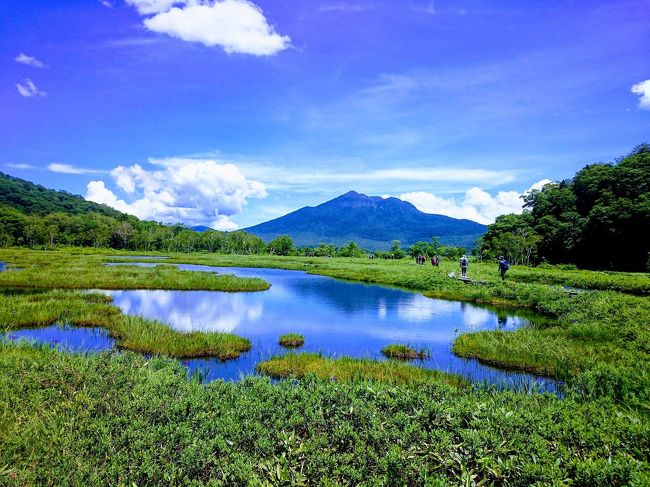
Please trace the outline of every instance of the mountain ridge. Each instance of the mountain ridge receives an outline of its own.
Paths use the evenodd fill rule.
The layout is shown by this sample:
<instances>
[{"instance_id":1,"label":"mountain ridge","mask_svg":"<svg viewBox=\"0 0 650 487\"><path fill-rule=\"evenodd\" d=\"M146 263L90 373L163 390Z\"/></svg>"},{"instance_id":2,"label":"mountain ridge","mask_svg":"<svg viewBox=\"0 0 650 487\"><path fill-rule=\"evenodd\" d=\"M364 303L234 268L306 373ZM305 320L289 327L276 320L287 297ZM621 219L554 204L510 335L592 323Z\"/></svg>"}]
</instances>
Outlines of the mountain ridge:
<instances>
[{"instance_id":1,"label":"mountain ridge","mask_svg":"<svg viewBox=\"0 0 650 487\"><path fill-rule=\"evenodd\" d=\"M418 241L430 241L432 237L439 237L443 244L472 248L476 239L485 232L487 226L465 219L457 219L443 215L430 214L420 211L412 204L394 197L369 196L355 191L348 192L316 206L306 206L281 217L243 229L268 241L280 235L289 235L297 246L314 246L322 243L340 245L347 244L351 239L363 247L376 250L388 249L393 240L400 240L403 246L411 245Z\"/></svg>"}]
</instances>

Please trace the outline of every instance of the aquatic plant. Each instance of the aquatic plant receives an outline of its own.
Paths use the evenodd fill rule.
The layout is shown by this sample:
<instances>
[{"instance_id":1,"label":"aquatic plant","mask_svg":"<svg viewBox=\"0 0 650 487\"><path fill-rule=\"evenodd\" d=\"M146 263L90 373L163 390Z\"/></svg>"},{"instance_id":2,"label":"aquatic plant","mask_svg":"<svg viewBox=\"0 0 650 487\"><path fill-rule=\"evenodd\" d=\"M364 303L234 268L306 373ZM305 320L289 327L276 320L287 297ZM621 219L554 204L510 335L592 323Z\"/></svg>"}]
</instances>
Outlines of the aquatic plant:
<instances>
[{"instance_id":1,"label":"aquatic plant","mask_svg":"<svg viewBox=\"0 0 650 487\"><path fill-rule=\"evenodd\" d=\"M398 362L380 361L369 359L357 359L348 357L330 358L318 354L310 353L291 354L281 355L259 363L256 368L260 372L275 378L302 377L312 374L322 378L333 378L344 381L373 380L395 384L411 384L436 381L459 387L466 387L469 383L459 375L407 365Z\"/></svg>"},{"instance_id":2,"label":"aquatic plant","mask_svg":"<svg viewBox=\"0 0 650 487\"><path fill-rule=\"evenodd\" d=\"M305 341L304 336L296 333L290 333L281 336L279 340L279 344L284 347L291 348L297 348L303 346Z\"/></svg>"},{"instance_id":3,"label":"aquatic plant","mask_svg":"<svg viewBox=\"0 0 650 487\"><path fill-rule=\"evenodd\" d=\"M391 344L381 349L381 353L389 358L400 360L405 360L424 359L430 356L430 353L424 349L417 350L407 345L401 344Z\"/></svg>"}]
</instances>

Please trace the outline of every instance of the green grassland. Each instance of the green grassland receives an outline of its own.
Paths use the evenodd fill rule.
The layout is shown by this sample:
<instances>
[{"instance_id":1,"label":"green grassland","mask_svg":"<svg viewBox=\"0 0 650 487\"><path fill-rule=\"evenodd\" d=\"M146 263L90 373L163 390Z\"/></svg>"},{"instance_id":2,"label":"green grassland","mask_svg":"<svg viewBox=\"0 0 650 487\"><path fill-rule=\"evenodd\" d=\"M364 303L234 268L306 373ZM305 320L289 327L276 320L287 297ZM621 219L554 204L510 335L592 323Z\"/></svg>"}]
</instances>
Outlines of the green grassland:
<instances>
[{"instance_id":1,"label":"green grassland","mask_svg":"<svg viewBox=\"0 0 650 487\"><path fill-rule=\"evenodd\" d=\"M502 284L495 264L470 263L470 284L446 276L457 269L456 262L443 262L440 269L402 261L196 254L146 254L171 257L155 268L105 267L129 253L76 249L43 252L3 249L0 259L24 270L0 273L0 325L5 328L40 326L56 322L105 327L122 347L154 355L145 357L134 353L77 355L22 343L0 342L0 484L17 485L162 485L277 484L458 485L648 485L650 481L650 299L647 295L648 274L606 274L558 268L535 269L513 267ZM195 337L175 332L164 324L121 315L105 295L67 290L38 290L34 288L135 288L248 290L269 285L261 281L176 270L171 264L179 262L219 266L277 267L410 289L435 298L460 300L498 307L516 307L536 313L535 325L512 332L463 333L454 342L454 352L494 365L552 376L566 381L565 397L467 387L459 378L405 364L299 354L277 357L258 366L270 376L302 378L273 384L258 376L237 383L188 381L179 362L155 355L190 356L226 339L216 333ZM588 290L569 295L560 285L568 285ZM247 344L232 337L243 351Z\"/></svg>"},{"instance_id":2,"label":"green grassland","mask_svg":"<svg viewBox=\"0 0 650 487\"><path fill-rule=\"evenodd\" d=\"M237 383L216 381L206 385L188 379L179 363L161 358L146 358L132 353L81 355L66 354L43 347L0 344L0 484L7 485L353 485L568 485L627 485L647 485L650 447L650 426L631 413L620 413L609 399L584 401L571 398L457 388L430 381L413 386L364 381L344 382L312 378L270 384L267 380L253 377Z\"/></svg>"},{"instance_id":3,"label":"green grassland","mask_svg":"<svg viewBox=\"0 0 650 487\"><path fill-rule=\"evenodd\" d=\"M211 273L184 271L162 261L156 267L148 268L129 266L107 266L103 264L114 260L97 254L93 255L72 251L31 251L2 249L0 253L0 260L9 263L13 267L21 270L0 273L0 287L21 288L94 289L156 289L237 291L255 291L268 289L269 284L261 279L236 277L232 275L219 275Z\"/></svg>"}]
</instances>

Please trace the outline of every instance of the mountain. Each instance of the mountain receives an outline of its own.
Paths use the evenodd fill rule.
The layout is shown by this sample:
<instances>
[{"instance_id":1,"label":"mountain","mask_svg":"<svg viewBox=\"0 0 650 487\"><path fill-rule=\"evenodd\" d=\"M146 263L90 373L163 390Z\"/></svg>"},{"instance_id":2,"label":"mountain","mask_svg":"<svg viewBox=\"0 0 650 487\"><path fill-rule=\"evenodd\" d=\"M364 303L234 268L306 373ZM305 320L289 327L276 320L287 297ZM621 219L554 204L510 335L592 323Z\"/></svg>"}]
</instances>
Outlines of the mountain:
<instances>
[{"instance_id":1,"label":"mountain","mask_svg":"<svg viewBox=\"0 0 650 487\"><path fill-rule=\"evenodd\" d=\"M305 207L279 218L244 229L268 241L280 235L289 235L297 246L313 246L323 243L342 245L352 240L361 246L369 249L382 250L390 248L392 240L400 240L403 246L411 245L418 241L430 241L433 236L438 236L443 244L470 248L474 246L476 239L486 231L486 226L472 221L421 212L412 204L393 197L385 198L360 194L353 190L343 195L315 207Z\"/></svg>"},{"instance_id":2,"label":"mountain","mask_svg":"<svg viewBox=\"0 0 650 487\"><path fill-rule=\"evenodd\" d=\"M191 228L189 229L197 232L201 232L214 231L214 229L210 227L202 225L199 225L195 226L189 227Z\"/></svg>"},{"instance_id":3,"label":"mountain","mask_svg":"<svg viewBox=\"0 0 650 487\"><path fill-rule=\"evenodd\" d=\"M94 203L86 200L80 196L71 194L65 191L52 190L25 180L8 175L0 172L0 206L4 205L12 207L25 214L42 216L52 213L65 213L76 214L99 213L120 220L127 218L129 216L106 205Z\"/></svg>"}]
</instances>

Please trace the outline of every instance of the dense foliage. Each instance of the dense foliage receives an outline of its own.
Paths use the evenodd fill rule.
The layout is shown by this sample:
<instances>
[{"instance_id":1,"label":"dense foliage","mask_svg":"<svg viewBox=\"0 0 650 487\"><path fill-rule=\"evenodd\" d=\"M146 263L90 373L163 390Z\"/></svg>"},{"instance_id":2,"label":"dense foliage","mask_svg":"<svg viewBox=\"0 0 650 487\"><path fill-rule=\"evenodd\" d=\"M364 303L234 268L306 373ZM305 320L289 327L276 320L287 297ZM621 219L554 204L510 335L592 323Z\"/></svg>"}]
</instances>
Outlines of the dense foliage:
<instances>
[{"instance_id":1,"label":"dense foliage","mask_svg":"<svg viewBox=\"0 0 650 487\"><path fill-rule=\"evenodd\" d=\"M19 178L14 177L0 172L0 207L5 206L12 207L22 213L30 215L34 214L43 216L52 213L70 213L77 214L96 213L120 220L125 219L126 215L108 206L87 201L80 196L71 194L65 191L55 191Z\"/></svg>"},{"instance_id":2,"label":"dense foliage","mask_svg":"<svg viewBox=\"0 0 650 487\"><path fill-rule=\"evenodd\" d=\"M493 258L500 254L505 255L514 263L528 264L538 261L547 261L551 263L574 263L584 268L641 271L648 269L650 253L650 145L642 144L625 157L612 164L602 163L587 165L570 180L546 185L541 191L532 191L524 197L526 211L521 215L505 215L498 217L495 223L489 227L480 244L479 253L485 257Z\"/></svg>"},{"instance_id":3,"label":"dense foliage","mask_svg":"<svg viewBox=\"0 0 650 487\"><path fill-rule=\"evenodd\" d=\"M315 380L270 382L256 377L236 383L216 381L206 385L186 380L186 372L177 362L131 354L72 355L41 348L0 343L0 482L4 485L276 485L563 485L570 479L571 485L648 485L649 424L632 413L620 412L609 400L581 401L538 395L453 388L432 381L415 387L366 381Z\"/></svg>"}]
</instances>

